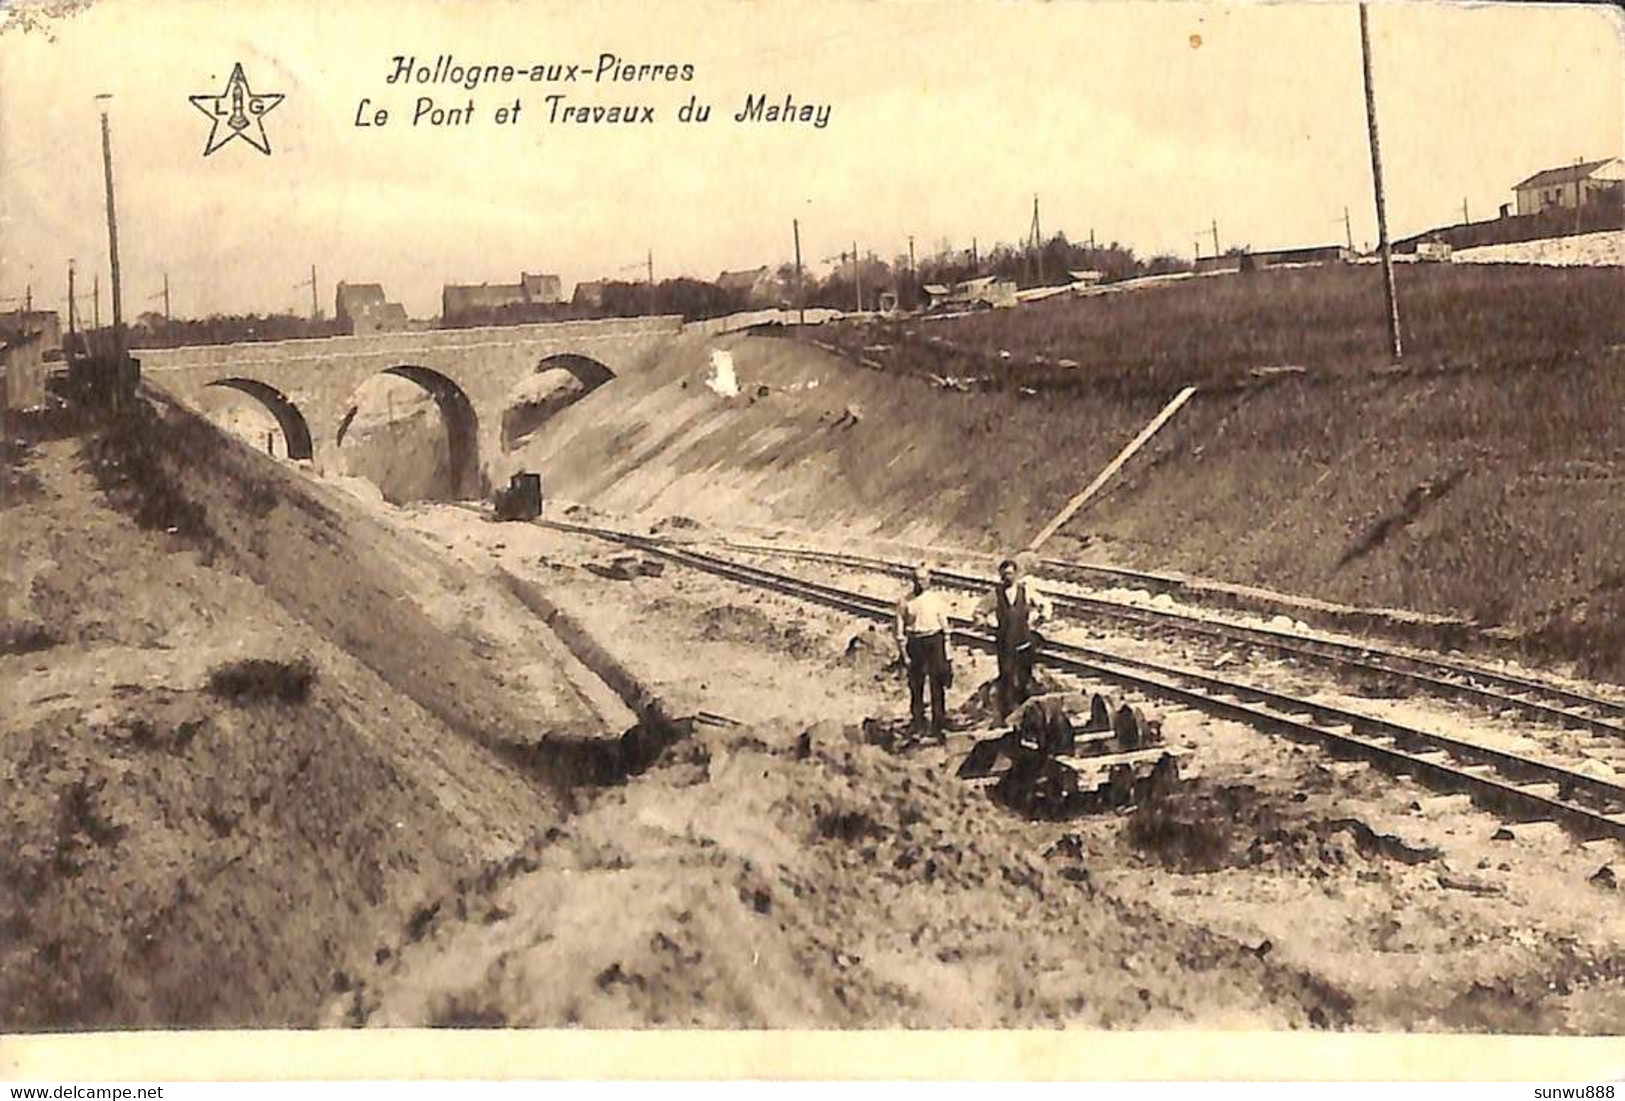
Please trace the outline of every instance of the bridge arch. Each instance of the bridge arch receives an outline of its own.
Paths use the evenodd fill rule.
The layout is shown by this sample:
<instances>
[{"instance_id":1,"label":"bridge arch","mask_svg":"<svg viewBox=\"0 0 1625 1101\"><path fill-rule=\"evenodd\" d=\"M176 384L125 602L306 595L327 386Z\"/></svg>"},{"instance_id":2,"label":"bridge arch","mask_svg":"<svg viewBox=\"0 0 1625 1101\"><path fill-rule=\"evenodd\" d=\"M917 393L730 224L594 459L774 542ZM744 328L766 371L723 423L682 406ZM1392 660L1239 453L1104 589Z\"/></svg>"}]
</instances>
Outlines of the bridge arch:
<instances>
[{"instance_id":1,"label":"bridge arch","mask_svg":"<svg viewBox=\"0 0 1625 1101\"><path fill-rule=\"evenodd\" d=\"M286 395L276 388L258 380L242 377L228 377L208 382L206 386L229 389L253 398L275 418L282 433L289 459L313 459L313 443L308 424L300 410Z\"/></svg>"},{"instance_id":2,"label":"bridge arch","mask_svg":"<svg viewBox=\"0 0 1625 1101\"><path fill-rule=\"evenodd\" d=\"M512 450L560 411L616 377L614 371L596 359L573 353L563 353L542 357L534 370L511 389L503 402L501 418L501 447L504 452Z\"/></svg>"},{"instance_id":3,"label":"bridge arch","mask_svg":"<svg viewBox=\"0 0 1625 1101\"><path fill-rule=\"evenodd\" d=\"M614 379L616 375L608 366L590 357L573 353L562 353L544 357L537 363L536 374L556 369L568 371L581 382L586 393Z\"/></svg>"},{"instance_id":4,"label":"bridge arch","mask_svg":"<svg viewBox=\"0 0 1625 1101\"><path fill-rule=\"evenodd\" d=\"M405 379L425 392L434 400L447 435L450 492L452 496L466 499L481 496L482 490L479 461L478 417L471 399L454 379L435 369L413 364L397 364L379 370L372 378L384 375ZM361 406L352 401L335 429L333 447L341 448Z\"/></svg>"},{"instance_id":5,"label":"bridge arch","mask_svg":"<svg viewBox=\"0 0 1625 1101\"><path fill-rule=\"evenodd\" d=\"M389 367L379 373L404 378L416 384L431 395L440 411L448 436L450 474L453 493L462 498L481 497L481 488L478 447L478 419L472 402L464 390L450 377L434 369L418 365L403 364Z\"/></svg>"}]
</instances>

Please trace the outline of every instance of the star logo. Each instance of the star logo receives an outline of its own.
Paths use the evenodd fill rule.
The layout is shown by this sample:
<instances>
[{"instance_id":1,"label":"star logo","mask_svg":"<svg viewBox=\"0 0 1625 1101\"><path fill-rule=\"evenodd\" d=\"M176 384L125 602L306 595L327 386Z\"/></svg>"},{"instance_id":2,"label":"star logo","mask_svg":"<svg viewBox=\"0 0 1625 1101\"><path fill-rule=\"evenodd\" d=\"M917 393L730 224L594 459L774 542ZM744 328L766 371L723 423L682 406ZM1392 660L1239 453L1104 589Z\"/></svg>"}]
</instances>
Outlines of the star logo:
<instances>
[{"instance_id":1,"label":"star logo","mask_svg":"<svg viewBox=\"0 0 1625 1101\"><path fill-rule=\"evenodd\" d=\"M216 95L195 95L188 97L194 106L210 118L213 124L203 155L208 156L235 138L241 138L264 154L269 155L271 151L262 120L264 116L283 100L283 94L255 94L250 90L241 64L237 62L222 94Z\"/></svg>"}]
</instances>

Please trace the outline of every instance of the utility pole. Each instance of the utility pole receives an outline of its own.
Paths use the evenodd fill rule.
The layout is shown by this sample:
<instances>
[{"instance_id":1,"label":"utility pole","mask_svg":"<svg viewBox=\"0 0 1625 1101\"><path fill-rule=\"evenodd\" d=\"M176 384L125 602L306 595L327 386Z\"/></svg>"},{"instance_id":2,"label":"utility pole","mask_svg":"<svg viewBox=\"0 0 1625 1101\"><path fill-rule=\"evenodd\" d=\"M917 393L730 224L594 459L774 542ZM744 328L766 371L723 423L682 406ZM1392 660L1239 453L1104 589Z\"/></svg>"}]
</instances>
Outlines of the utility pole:
<instances>
[{"instance_id":1,"label":"utility pole","mask_svg":"<svg viewBox=\"0 0 1625 1101\"><path fill-rule=\"evenodd\" d=\"M856 311L861 313L863 309L861 274L861 265L857 245L854 240L852 250L856 305Z\"/></svg>"},{"instance_id":2,"label":"utility pole","mask_svg":"<svg viewBox=\"0 0 1625 1101\"><path fill-rule=\"evenodd\" d=\"M907 299L908 308L912 309L916 306L918 296L917 285L918 287L915 259L914 236L908 235L909 287Z\"/></svg>"},{"instance_id":3,"label":"utility pole","mask_svg":"<svg viewBox=\"0 0 1625 1101\"><path fill-rule=\"evenodd\" d=\"M31 282L25 286L24 307L24 313L32 313L32 291Z\"/></svg>"},{"instance_id":4,"label":"utility pole","mask_svg":"<svg viewBox=\"0 0 1625 1101\"><path fill-rule=\"evenodd\" d=\"M1347 245L1351 253L1354 251L1354 247L1349 208L1345 204L1344 214L1344 218L1347 241Z\"/></svg>"},{"instance_id":5,"label":"utility pole","mask_svg":"<svg viewBox=\"0 0 1625 1101\"><path fill-rule=\"evenodd\" d=\"M67 356L71 362L77 342L76 338L77 326L75 284L75 262L71 257L68 262L67 280L68 284L68 330L69 334L67 350Z\"/></svg>"},{"instance_id":6,"label":"utility pole","mask_svg":"<svg viewBox=\"0 0 1625 1101\"><path fill-rule=\"evenodd\" d=\"M649 311L651 316L655 314L657 306L652 255L652 247L646 252L646 261L647 279L649 290Z\"/></svg>"},{"instance_id":7,"label":"utility pole","mask_svg":"<svg viewBox=\"0 0 1625 1101\"><path fill-rule=\"evenodd\" d=\"M1211 225L1211 230L1213 241L1213 254L1216 258L1221 255L1218 232L1217 231L1216 218Z\"/></svg>"},{"instance_id":8,"label":"utility pole","mask_svg":"<svg viewBox=\"0 0 1625 1101\"><path fill-rule=\"evenodd\" d=\"M313 323L319 321L321 313L318 298L318 287L316 266L312 264L310 278L294 285L294 290L309 285L311 292L312 313L311 318Z\"/></svg>"},{"instance_id":9,"label":"utility pole","mask_svg":"<svg viewBox=\"0 0 1625 1101\"><path fill-rule=\"evenodd\" d=\"M1464 196L1462 203L1462 222L1464 225L1470 223L1468 200Z\"/></svg>"},{"instance_id":10,"label":"utility pole","mask_svg":"<svg viewBox=\"0 0 1625 1101\"><path fill-rule=\"evenodd\" d=\"M93 289L92 293L93 309L93 329L100 329L99 296L99 271L93 274Z\"/></svg>"},{"instance_id":11,"label":"utility pole","mask_svg":"<svg viewBox=\"0 0 1625 1101\"><path fill-rule=\"evenodd\" d=\"M1391 356L1396 363L1402 359L1403 352L1390 242L1387 227L1385 197L1382 173L1369 32L1368 4L1363 2L1359 5L1359 17L1365 97L1381 260L1387 309Z\"/></svg>"},{"instance_id":12,"label":"utility pole","mask_svg":"<svg viewBox=\"0 0 1625 1101\"><path fill-rule=\"evenodd\" d=\"M1582 192L1581 167L1583 161L1581 157L1575 157L1575 233L1577 234L1581 231L1582 225L1581 213L1583 204Z\"/></svg>"},{"instance_id":13,"label":"utility pole","mask_svg":"<svg viewBox=\"0 0 1625 1101\"><path fill-rule=\"evenodd\" d=\"M1036 193L1034 197L1031 230L1032 251L1036 254L1036 270L1037 282L1041 283L1043 279L1043 264L1042 239L1039 210L1039 197Z\"/></svg>"},{"instance_id":14,"label":"utility pole","mask_svg":"<svg viewBox=\"0 0 1625 1101\"><path fill-rule=\"evenodd\" d=\"M1194 239L1195 251L1195 259L1199 261L1201 258L1201 241L1199 236Z\"/></svg>"},{"instance_id":15,"label":"utility pole","mask_svg":"<svg viewBox=\"0 0 1625 1101\"><path fill-rule=\"evenodd\" d=\"M979 246L978 239L973 236L971 253L972 255L972 264L976 274L980 275L979 254Z\"/></svg>"},{"instance_id":16,"label":"utility pole","mask_svg":"<svg viewBox=\"0 0 1625 1101\"><path fill-rule=\"evenodd\" d=\"M165 327L163 336L167 342L171 329L171 320L169 290L167 272L164 272L163 287L161 291L150 296L145 300L152 301L162 298L164 304Z\"/></svg>"},{"instance_id":17,"label":"utility pole","mask_svg":"<svg viewBox=\"0 0 1625 1101\"><path fill-rule=\"evenodd\" d=\"M799 219L793 219L793 226L796 272L796 299L798 310L798 325L804 327L805 321L804 282L799 234Z\"/></svg>"},{"instance_id":18,"label":"utility pole","mask_svg":"<svg viewBox=\"0 0 1625 1101\"><path fill-rule=\"evenodd\" d=\"M106 201L109 237L109 250L112 284L113 327L115 374L114 402L116 407L119 400L118 396L123 384L126 354L120 287L120 268L108 106L111 94L102 94L95 97L100 107Z\"/></svg>"}]
</instances>

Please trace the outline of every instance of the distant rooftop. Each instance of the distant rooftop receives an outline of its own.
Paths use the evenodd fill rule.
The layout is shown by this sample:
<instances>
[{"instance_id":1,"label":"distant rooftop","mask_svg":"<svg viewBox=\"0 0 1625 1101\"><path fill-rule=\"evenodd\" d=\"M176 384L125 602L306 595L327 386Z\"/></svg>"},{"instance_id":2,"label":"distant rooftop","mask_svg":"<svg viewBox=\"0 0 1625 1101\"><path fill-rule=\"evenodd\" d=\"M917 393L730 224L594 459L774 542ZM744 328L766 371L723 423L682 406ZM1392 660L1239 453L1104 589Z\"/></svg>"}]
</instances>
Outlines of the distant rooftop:
<instances>
[{"instance_id":1,"label":"distant rooftop","mask_svg":"<svg viewBox=\"0 0 1625 1101\"><path fill-rule=\"evenodd\" d=\"M1513 190L1548 187L1572 182L1589 178L1600 169L1615 162L1619 158L1605 158L1605 159L1545 169L1514 185Z\"/></svg>"}]
</instances>

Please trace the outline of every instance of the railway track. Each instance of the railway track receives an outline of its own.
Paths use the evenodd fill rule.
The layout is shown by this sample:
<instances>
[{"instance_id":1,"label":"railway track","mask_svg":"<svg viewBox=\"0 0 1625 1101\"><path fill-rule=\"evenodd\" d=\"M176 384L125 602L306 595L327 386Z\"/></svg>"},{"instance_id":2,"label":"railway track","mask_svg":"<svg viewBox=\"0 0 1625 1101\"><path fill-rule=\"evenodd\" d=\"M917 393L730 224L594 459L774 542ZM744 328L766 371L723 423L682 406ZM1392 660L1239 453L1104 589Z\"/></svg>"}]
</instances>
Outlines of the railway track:
<instances>
[{"instance_id":1,"label":"railway track","mask_svg":"<svg viewBox=\"0 0 1625 1101\"><path fill-rule=\"evenodd\" d=\"M1520 821L1557 821L1583 839L1610 838L1625 841L1625 786L1554 763L1523 757L1413 726L1215 676L1209 673L1051 640L1038 657L1043 664L1296 740L1317 744L1339 756L1363 759L1388 771L1412 776L1435 789L1468 794L1475 802ZM893 601L759 567L663 539L568 522L540 519L540 524L565 532L594 537L755 588L772 591L861 618L886 622L893 616ZM954 620L954 637L963 644L991 650L992 637L963 619Z\"/></svg>"},{"instance_id":2,"label":"railway track","mask_svg":"<svg viewBox=\"0 0 1625 1101\"><path fill-rule=\"evenodd\" d=\"M1169 609L1147 608L1105 598L1049 591L1057 610L1132 624L1146 634L1187 636L1222 645L1269 651L1296 660L1398 681L1438 696L1472 700L1493 711L1513 711L1538 720L1603 736L1625 749L1625 705L1536 680L1460 662L1414 654L1373 643L1350 643L1266 627L1223 622ZM729 541L711 541L728 550L801 559L907 578L912 566L871 556ZM980 592L993 585L993 579L950 569L933 569L933 576L950 586Z\"/></svg>"}]
</instances>

